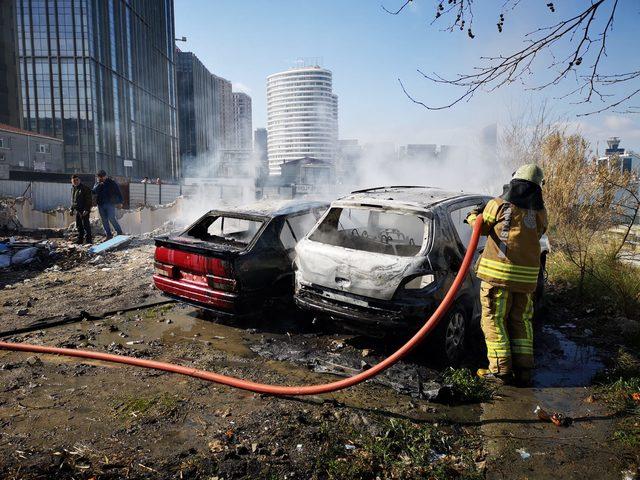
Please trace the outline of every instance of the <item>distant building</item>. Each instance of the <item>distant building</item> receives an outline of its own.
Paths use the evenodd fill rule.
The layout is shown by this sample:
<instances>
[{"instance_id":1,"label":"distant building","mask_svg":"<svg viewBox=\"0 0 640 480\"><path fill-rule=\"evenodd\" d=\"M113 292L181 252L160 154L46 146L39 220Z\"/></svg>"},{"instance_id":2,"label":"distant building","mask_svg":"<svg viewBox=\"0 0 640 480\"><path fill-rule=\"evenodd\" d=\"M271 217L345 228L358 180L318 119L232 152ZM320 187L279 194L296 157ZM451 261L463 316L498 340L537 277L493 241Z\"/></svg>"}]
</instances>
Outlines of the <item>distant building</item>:
<instances>
[{"instance_id":1,"label":"distant building","mask_svg":"<svg viewBox=\"0 0 640 480\"><path fill-rule=\"evenodd\" d=\"M293 185L295 194L306 194L316 192L320 190L324 187L334 183L334 165L330 162L310 157L304 157L299 159L286 162L282 165L280 179L282 185Z\"/></svg>"},{"instance_id":2,"label":"distant building","mask_svg":"<svg viewBox=\"0 0 640 480\"><path fill-rule=\"evenodd\" d=\"M254 156L258 163L258 177L263 178L268 175L269 171L268 157L267 152L268 139L267 128L257 128L254 132Z\"/></svg>"},{"instance_id":3,"label":"distant building","mask_svg":"<svg viewBox=\"0 0 640 480\"><path fill-rule=\"evenodd\" d=\"M438 159L441 161L445 161L450 158L454 156L460 157L463 153L463 149L458 146L452 145L440 145L437 154Z\"/></svg>"},{"instance_id":4,"label":"distant building","mask_svg":"<svg viewBox=\"0 0 640 480\"><path fill-rule=\"evenodd\" d=\"M497 123L486 125L481 131L479 137L479 150L473 153L474 155L487 162L497 162L498 156L498 142Z\"/></svg>"},{"instance_id":5,"label":"distant building","mask_svg":"<svg viewBox=\"0 0 640 480\"><path fill-rule=\"evenodd\" d=\"M336 165L336 174L338 183L349 183L346 177L352 177L348 180L353 181L353 176L356 172L358 168L358 163L362 160L363 150L357 139L344 139L339 141L338 146L338 151Z\"/></svg>"},{"instance_id":6,"label":"distant building","mask_svg":"<svg viewBox=\"0 0 640 480\"><path fill-rule=\"evenodd\" d=\"M94 172L98 169L106 169L111 175L177 179L180 173L174 59L174 13L172 0L138 0L134 1L106 0L45 1L41 0L1 0L1 4L14 4L16 8L10 20L16 24L18 72L21 102L21 128L40 134L64 140L64 168L66 172ZM5 54L4 43L1 55Z\"/></svg>"},{"instance_id":7,"label":"distant building","mask_svg":"<svg viewBox=\"0 0 640 480\"><path fill-rule=\"evenodd\" d=\"M606 164L609 166L615 166L623 172L633 172L640 178L640 155L632 151L620 147L620 137L612 137L607 140L608 147L605 151L605 155L597 159L598 164Z\"/></svg>"},{"instance_id":8,"label":"distant building","mask_svg":"<svg viewBox=\"0 0 640 480\"><path fill-rule=\"evenodd\" d=\"M15 2L8 0L0 0L0 123L10 125L16 127L20 127L20 89L18 88L17 33L15 6Z\"/></svg>"},{"instance_id":9,"label":"distant building","mask_svg":"<svg viewBox=\"0 0 640 480\"><path fill-rule=\"evenodd\" d=\"M332 89L332 72L316 66L292 69L267 76L268 152L270 175L280 175L283 164L306 157L311 157L335 165L338 136L338 100Z\"/></svg>"},{"instance_id":10,"label":"distant building","mask_svg":"<svg viewBox=\"0 0 640 480\"><path fill-rule=\"evenodd\" d=\"M233 92L233 147L239 149L243 149L251 151L253 146L252 137L253 130L252 125L252 104L251 97L245 93L239 92Z\"/></svg>"},{"instance_id":11,"label":"distant building","mask_svg":"<svg viewBox=\"0 0 640 480\"><path fill-rule=\"evenodd\" d=\"M216 148L220 150L234 148L233 135L234 118L233 109L233 98L232 85L230 81L216 75L212 75L214 83L214 109L215 115L214 130L214 134L217 144Z\"/></svg>"},{"instance_id":12,"label":"distant building","mask_svg":"<svg viewBox=\"0 0 640 480\"><path fill-rule=\"evenodd\" d=\"M429 161L434 160L438 157L436 152L437 146L434 144L408 144L399 148L399 160L420 160Z\"/></svg>"},{"instance_id":13,"label":"distant building","mask_svg":"<svg viewBox=\"0 0 640 480\"><path fill-rule=\"evenodd\" d=\"M213 173L214 165L214 160L219 153L219 143L215 137L217 116L214 107L214 99L215 93L213 76L192 52L177 52L176 60L177 84L180 143L180 153L184 177L205 176L209 173Z\"/></svg>"},{"instance_id":14,"label":"distant building","mask_svg":"<svg viewBox=\"0 0 640 480\"><path fill-rule=\"evenodd\" d=\"M63 141L57 138L41 135L4 124L0 124L0 178L8 178L9 170L17 170L62 173L64 169L63 148Z\"/></svg>"}]
</instances>

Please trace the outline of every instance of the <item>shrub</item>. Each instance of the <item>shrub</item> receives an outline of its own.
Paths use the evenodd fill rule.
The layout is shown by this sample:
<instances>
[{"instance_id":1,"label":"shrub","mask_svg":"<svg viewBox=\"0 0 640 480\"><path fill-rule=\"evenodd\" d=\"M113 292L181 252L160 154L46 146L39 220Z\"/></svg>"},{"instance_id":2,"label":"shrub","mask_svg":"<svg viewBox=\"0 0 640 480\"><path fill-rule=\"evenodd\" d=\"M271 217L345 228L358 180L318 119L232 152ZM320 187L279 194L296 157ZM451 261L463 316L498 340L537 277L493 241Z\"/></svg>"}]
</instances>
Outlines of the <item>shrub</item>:
<instances>
[{"instance_id":1,"label":"shrub","mask_svg":"<svg viewBox=\"0 0 640 480\"><path fill-rule=\"evenodd\" d=\"M598 243L592 246L582 276L580 267L573 262L564 251L554 252L549 258L547 264L550 280L555 284L563 288L565 293L571 293L603 311L612 314L620 314L632 319L640 320L640 269L619 259L607 244Z\"/></svg>"}]
</instances>

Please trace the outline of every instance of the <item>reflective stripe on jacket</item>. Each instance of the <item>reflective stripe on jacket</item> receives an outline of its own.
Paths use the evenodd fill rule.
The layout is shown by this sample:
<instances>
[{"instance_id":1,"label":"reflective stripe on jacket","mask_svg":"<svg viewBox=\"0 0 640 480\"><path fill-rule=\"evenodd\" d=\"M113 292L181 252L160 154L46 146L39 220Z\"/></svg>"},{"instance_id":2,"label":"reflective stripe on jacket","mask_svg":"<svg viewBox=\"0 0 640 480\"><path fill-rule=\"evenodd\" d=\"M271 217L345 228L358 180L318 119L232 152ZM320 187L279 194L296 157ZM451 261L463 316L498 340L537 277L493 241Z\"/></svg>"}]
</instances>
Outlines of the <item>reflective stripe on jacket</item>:
<instances>
[{"instance_id":1,"label":"reflective stripe on jacket","mask_svg":"<svg viewBox=\"0 0 640 480\"><path fill-rule=\"evenodd\" d=\"M493 285L507 287L516 292L528 293L535 291L540 265L540 238L547 229L547 214L545 209L539 210L522 209L500 198L495 198L488 202L483 212L483 219L482 234L488 236L486 246L476 266L477 277ZM476 214L472 213L467 219L470 224L474 222Z\"/></svg>"}]
</instances>

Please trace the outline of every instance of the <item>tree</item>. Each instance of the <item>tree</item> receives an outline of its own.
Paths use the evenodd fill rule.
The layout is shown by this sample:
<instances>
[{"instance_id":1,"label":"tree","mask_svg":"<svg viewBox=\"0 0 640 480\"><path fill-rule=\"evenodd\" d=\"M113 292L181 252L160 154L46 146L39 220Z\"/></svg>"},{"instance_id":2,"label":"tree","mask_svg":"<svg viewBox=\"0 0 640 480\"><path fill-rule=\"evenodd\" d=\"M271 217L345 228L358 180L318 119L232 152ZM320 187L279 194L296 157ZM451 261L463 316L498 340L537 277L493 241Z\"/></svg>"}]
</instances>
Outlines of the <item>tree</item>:
<instances>
[{"instance_id":1,"label":"tree","mask_svg":"<svg viewBox=\"0 0 640 480\"><path fill-rule=\"evenodd\" d=\"M594 260L610 229L621 224L630 227L635 220L638 209L638 198L635 194L637 187L636 179L629 172L622 172L617 163L598 164L590 155L588 144L584 138L579 135L567 135L561 132L554 132L546 137L542 144L542 164L545 174L544 196L550 219L550 231L555 245L579 270L578 289L582 295L586 276L589 275L602 283L602 288L609 289L616 286L605 280L594 264ZM617 246L611 244L609 254L614 261L627 239L628 233Z\"/></svg>"},{"instance_id":2,"label":"tree","mask_svg":"<svg viewBox=\"0 0 640 480\"><path fill-rule=\"evenodd\" d=\"M413 102L431 110L445 109L470 99L481 90L494 91L515 82L521 82L530 89L541 90L551 86L575 82L561 98L578 97L578 103L588 104L597 103L578 116L623 108L625 113L640 113L640 106L631 105L632 100L640 97L640 64L616 72L602 71L607 53L607 40L614 28L614 22L621 0L592 0L579 3L574 12L558 19L554 2L540 3L547 11L550 17L550 24L533 29L523 37L523 46L505 55L498 54L480 58L480 65L476 66L468 73L461 73L449 78L436 73L428 74L418 68L418 73L431 82L459 87L462 93L443 105L429 105L417 99L408 92L402 81L398 79L404 92ZM475 0L436 0L434 4L435 14L432 23L445 23L445 31L462 31L472 40L476 38L473 28L476 5ZM501 34L508 16L515 14L524 2L520 0L505 0L497 3L497 7L487 6L485 2L477 9L486 14L495 15L497 32ZM530 85L530 74L548 70L553 72L552 78L542 83ZM402 0L400 6L394 10L382 7L388 14L399 15L415 0ZM614 90L621 85L630 87L622 94L614 94Z\"/></svg>"}]
</instances>

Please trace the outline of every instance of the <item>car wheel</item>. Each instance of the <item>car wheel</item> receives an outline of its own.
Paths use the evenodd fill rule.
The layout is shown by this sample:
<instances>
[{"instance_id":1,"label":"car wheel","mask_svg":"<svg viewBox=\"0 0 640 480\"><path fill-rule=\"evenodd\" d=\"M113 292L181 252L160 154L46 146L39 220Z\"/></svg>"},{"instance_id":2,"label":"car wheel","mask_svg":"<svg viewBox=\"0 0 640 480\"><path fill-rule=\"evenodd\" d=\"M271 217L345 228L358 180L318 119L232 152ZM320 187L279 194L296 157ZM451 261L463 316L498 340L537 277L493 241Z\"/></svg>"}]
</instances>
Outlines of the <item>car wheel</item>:
<instances>
[{"instance_id":1,"label":"car wheel","mask_svg":"<svg viewBox=\"0 0 640 480\"><path fill-rule=\"evenodd\" d=\"M459 366L466 353L465 347L467 338L469 334L468 329L467 315L465 310L458 305L454 305L449 312L441 321L436 331L433 345L438 356L435 360L440 364L452 366Z\"/></svg>"}]
</instances>

